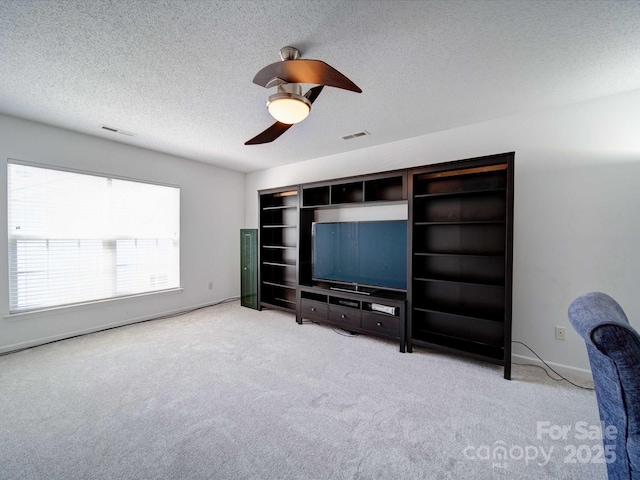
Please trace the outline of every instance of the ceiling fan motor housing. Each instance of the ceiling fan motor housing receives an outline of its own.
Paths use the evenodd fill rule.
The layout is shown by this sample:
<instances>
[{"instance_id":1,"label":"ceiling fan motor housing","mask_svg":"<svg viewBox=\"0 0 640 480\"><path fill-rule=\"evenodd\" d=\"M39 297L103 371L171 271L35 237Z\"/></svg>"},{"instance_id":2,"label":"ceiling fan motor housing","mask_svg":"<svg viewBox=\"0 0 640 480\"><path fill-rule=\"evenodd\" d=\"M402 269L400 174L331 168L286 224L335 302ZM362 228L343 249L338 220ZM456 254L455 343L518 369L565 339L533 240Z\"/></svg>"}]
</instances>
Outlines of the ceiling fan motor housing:
<instances>
[{"instance_id":1,"label":"ceiling fan motor housing","mask_svg":"<svg viewBox=\"0 0 640 480\"><path fill-rule=\"evenodd\" d=\"M300 53L298 49L294 47L288 46L284 46L286 47L281 48L279 53L282 61L289 60L295 60L300 58Z\"/></svg>"}]
</instances>

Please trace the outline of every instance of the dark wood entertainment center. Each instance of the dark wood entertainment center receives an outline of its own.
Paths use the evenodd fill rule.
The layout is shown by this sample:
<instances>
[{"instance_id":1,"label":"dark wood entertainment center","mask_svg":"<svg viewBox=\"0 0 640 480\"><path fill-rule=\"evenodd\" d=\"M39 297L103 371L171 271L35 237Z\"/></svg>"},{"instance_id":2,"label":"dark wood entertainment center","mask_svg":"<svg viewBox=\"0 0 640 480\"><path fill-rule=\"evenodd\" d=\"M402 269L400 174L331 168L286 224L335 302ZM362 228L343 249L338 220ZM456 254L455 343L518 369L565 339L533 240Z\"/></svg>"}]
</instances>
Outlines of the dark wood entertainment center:
<instances>
[{"instance_id":1,"label":"dark wood entertainment center","mask_svg":"<svg viewBox=\"0 0 640 480\"><path fill-rule=\"evenodd\" d=\"M304 319L325 323L353 332L375 335L396 340L399 342L401 352L405 352L406 338L406 323L405 306L406 302L404 294L383 293L379 295L368 295L364 297L357 293L327 290L323 287L300 287L300 310L297 316L299 323ZM374 310L377 304L392 310L388 313Z\"/></svg>"},{"instance_id":2,"label":"dark wood entertainment center","mask_svg":"<svg viewBox=\"0 0 640 480\"><path fill-rule=\"evenodd\" d=\"M401 352L411 352L414 346L444 350L504 365L504 378L511 377L511 334L514 152L490 156L442 163L407 169L259 191L259 307L277 308L295 312L297 322L302 324L304 319L334 326L350 331L397 340ZM321 209L395 204L408 204L407 243L407 292L378 289L366 295L344 289L344 285L312 280L312 225Z\"/></svg>"}]
</instances>

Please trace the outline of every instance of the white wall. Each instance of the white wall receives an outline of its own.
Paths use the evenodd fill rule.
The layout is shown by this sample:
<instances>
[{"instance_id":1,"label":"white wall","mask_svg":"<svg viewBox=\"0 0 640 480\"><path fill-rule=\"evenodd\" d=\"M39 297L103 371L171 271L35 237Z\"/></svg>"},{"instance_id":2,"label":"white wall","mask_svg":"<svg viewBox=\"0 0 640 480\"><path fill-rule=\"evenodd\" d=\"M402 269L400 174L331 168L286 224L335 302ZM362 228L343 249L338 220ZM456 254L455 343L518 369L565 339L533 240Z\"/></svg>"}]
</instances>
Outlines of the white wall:
<instances>
[{"instance_id":1,"label":"white wall","mask_svg":"<svg viewBox=\"0 0 640 480\"><path fill-rule=\"evenodd\" d=\"M583 373L590 369L583 341L572 329L567 318L567 307L576 296L589 291L599 290L610 294L620 302L634 327L640 330L640 252L640 89L629 93L546 111L505 118L370 148L248 174L246 180L246 226L255 228L257 224L257 190L274 187L515 151L514 288L513 319L513 339L526 343L547 361L567 371ZM555 325L567 327L567 341L554 340ZM514 354L530 357L530 352L515 344Z\"/></svg>"},{"instance_id":2,"label":"white wall","mask_svg":"<svg viewBox=\"0 0 640 480\"><path fill-rule=\"evenodd\" d=\"M0 178L2 205L0 209L0 251L5 251L0 260L0 308L0 352L8 351L111 326L128 323L215 302L239 294L239 230L242 226L244 213L244 174L214 167L209 165L76 133L40 124L0 115ZM108 301L98 304L65 308L58 310L9 318L7 254L6 183L6 162L8 158L59 166L85 171L102 173L181 186L181 281L182 291ZM213 289L208 289L208 282L213 282Z\"/></svg>"}]
</instances>

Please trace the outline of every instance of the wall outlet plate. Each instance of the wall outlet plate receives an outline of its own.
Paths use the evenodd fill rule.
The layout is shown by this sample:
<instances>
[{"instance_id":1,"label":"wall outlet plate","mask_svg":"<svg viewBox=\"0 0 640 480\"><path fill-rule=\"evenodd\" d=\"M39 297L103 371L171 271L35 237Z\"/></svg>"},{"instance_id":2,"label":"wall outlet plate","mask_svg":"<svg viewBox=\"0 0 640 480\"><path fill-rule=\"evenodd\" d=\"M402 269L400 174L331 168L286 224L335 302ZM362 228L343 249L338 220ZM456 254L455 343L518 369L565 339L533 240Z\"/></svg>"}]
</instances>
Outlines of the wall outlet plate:
<instances>
[{"instance_id":1,"label":"wall outlet plate","mask_svg":"<svg viewBox=\"0 0 640 480\"><path fill-rule=\"evenodd\" d=\"M555 338L559 340L565 340L566 338L566 329L565 327L557 326L555 328Z\"/></svg>"}]
</instances>

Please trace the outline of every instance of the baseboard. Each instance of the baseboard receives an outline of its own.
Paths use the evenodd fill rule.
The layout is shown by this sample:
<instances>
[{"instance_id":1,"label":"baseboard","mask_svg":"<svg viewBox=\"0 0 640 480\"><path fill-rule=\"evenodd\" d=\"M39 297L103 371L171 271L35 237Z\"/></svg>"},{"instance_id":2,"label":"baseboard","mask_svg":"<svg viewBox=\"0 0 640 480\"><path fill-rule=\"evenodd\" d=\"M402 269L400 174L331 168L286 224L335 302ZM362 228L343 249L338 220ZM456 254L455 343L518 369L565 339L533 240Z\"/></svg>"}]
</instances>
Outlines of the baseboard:
<instances>
[{"instance_id":1,"label":"baseboard","mask_svg":"<svg viewBox=\"0 0 640 480\"><path fill-rule=\"evenodd\" d=\"M569 375L587 380L592 382L592 374L590 370L575 367L568 365L561 364L553 362L549 362L545 360L545 361L549 366L563 375ZM530 364L542 367L548 370L542 361L537 358L524 356L525 355L512 354L512 362L522 364ZM553 375L553 372L548 372L552 375Z\"/></svg>"},{"instance_id":2,"label":"baseboard","mask_svg":"<svg viewBox=\"0 0 640 480\"><path fill-rule=\"evenodd\" d=\"M166 317L180 314L206 307L213 306L230 299L225 299L216 301L200 304L155 314L124 320L103 325L79 330L57 335L32 340L6 346L0 347L0 354L4 354L18 351L58 341L111 329ZM239 298L233 297L234 300Z\"/></svg>"}]
</instances>

